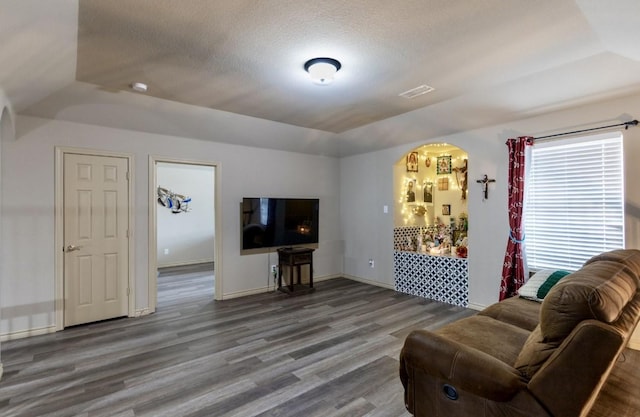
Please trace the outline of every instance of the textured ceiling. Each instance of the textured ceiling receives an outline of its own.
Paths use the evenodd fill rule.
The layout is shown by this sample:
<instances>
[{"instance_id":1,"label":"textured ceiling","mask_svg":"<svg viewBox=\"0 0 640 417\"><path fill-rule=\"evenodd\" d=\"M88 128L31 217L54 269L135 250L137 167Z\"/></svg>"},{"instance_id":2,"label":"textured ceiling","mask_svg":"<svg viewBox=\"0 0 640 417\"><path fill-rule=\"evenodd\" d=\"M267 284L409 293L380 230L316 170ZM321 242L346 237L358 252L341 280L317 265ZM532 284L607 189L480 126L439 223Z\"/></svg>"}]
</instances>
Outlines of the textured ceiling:
<instances>
[{"instance_id":1,"label":"textured ceiling","mask_svg":"<svg viewBox=\"0 0 640 417\"><path fill-rule=\"evenodd\" d=\"M595 36L573 1L448 0L391 2L386 0L337 0L317 2L302 2L298 0L224 1L198 0L181 1L169 0L79 0L77 80L114 90L126 89L134 80L148 83L150 96L331 132L341 132L456 97L474 90L593 53ZM337 58L343 65L333 85L319 86L311 83L303 69L304 62L319 55ZM410 100L397 95L422 83L435 87L435 92ZM546 30L530 30L543 23Z\"/></svg>"},{"instance_id":2,"label":"textured ceiling","mask_svg":"<svg viewBox=\"0 0 640 417\"><path fill-rule=\"evenodd\" d=\"M392 2L379 0L326 0L318 3L284 0L243 1L200 0L0 0L0 94L4 91L18 114L212 141L333 156L351 155L431 139L625 95L640 94L640 0L561 0L409 0ZM305 61L318 55L337 58L344 64L332 85L316 86L302 69ZM397 95L423 83L435 87L435 91L410 101ZM149 84L148 94L133 93L128 86L136 80Z\"/></svg>"}]
</instances>

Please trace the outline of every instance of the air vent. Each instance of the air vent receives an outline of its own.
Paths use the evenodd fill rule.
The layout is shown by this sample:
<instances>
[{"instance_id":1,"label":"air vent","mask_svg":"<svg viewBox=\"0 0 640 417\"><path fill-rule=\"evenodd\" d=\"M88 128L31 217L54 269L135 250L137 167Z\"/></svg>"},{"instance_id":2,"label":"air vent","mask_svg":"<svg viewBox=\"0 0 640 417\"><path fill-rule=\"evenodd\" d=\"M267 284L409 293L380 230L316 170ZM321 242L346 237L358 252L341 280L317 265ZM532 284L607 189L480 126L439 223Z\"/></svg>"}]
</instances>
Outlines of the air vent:
<instances>
[{"instance_id":1,"label":"air vent","mask_svg":"<svg viewBox=\"0 0 640 417\"><path fill-rule=\"evenodd\" d=\"M419 86L399 94L399 96L409 99L412 99L418 96L434 91L434 88L430 86L426 85L421 85Z\"/></svg>"}]
</instances>

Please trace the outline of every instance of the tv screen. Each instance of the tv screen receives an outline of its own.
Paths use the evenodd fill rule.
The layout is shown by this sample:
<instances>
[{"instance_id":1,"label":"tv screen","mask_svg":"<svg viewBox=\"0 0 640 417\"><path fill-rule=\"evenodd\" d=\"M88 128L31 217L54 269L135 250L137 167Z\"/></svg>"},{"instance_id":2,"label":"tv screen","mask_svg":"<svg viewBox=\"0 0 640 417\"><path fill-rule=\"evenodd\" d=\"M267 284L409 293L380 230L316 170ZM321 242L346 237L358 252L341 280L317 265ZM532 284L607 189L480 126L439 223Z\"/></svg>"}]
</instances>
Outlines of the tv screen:
<instances>
[{"instance_id":1,"label":"tv screen","mask_svg":"<svg viewBox=\"0 0 640 417\"><path fill-rule=\"evenodd\" d=\"M318 221L319 199L281 198L243 198L242 205L242 250L313 244L318 244Z\"/></svg>"}]
</instances>

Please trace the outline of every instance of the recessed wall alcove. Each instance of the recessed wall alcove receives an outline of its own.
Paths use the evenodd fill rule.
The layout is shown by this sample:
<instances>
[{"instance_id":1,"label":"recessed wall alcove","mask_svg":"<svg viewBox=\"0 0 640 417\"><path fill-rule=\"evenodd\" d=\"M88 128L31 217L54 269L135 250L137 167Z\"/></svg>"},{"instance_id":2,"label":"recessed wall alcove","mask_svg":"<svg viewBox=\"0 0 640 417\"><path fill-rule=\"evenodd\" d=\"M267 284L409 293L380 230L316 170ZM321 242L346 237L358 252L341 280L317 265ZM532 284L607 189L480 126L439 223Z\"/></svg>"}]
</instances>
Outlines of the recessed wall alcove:
<instances>
[{"instance_id":1,"label":"recessed wall alcove","mask_svg":"<svg viewBox=\"0 0 640 417\"><path fill-rule=\"evenodd\" d=\"M460 306L468 306L468 284L467 237L469 221L467 200L468 182L468 155L466 151L448 143L437 143L423 145L408 152L394 164L394 277L395 287L398 291Z\"/></svg>"}]
</instances>

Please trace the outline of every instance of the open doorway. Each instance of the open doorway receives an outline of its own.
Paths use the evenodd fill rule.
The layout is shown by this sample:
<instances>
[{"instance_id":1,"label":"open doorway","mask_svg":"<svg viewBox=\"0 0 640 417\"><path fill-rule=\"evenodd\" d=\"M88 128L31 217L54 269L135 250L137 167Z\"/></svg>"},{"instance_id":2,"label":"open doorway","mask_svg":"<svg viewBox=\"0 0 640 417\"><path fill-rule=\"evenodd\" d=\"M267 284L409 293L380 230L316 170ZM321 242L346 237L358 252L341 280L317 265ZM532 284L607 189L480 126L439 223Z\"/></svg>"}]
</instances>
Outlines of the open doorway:
<instances>
[{"instance_id":1,"label":"open doorway","mask_svg":"<svg viewBox=\"0 0 640 417\"><path fill-rule=\"evenodd\" d=\"M150 245L149 252L150 306L153 310L164 305L176 304L195 296L200 297L204 296L219 299L221 288L219 265L218 207L217 188L218 174L216 164L163 158L151 158L150 163Z\"/></svg>"}]
</instances>

